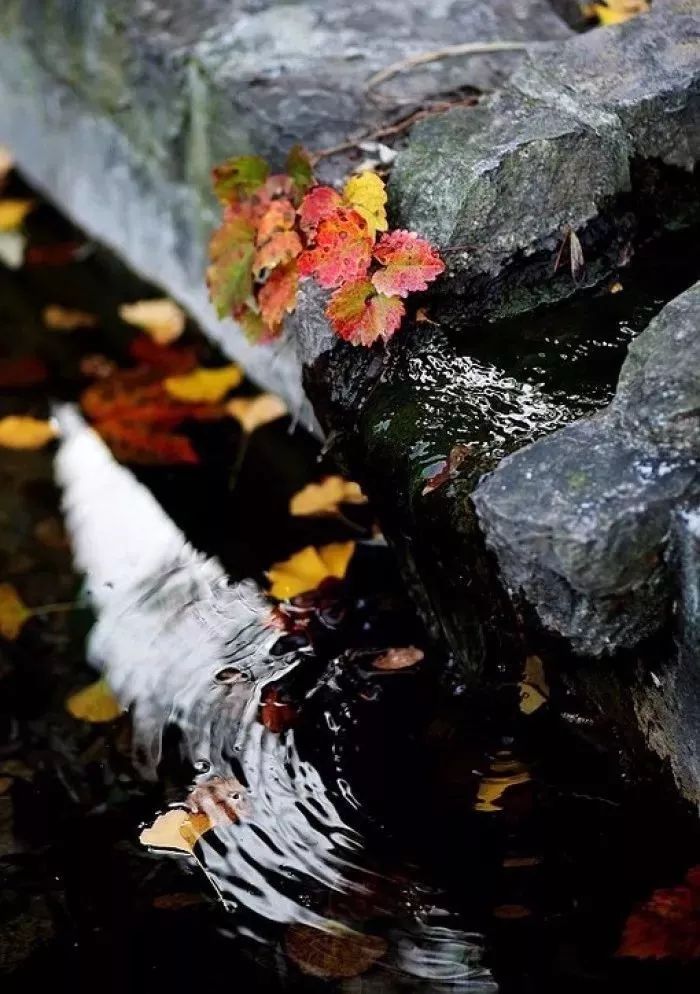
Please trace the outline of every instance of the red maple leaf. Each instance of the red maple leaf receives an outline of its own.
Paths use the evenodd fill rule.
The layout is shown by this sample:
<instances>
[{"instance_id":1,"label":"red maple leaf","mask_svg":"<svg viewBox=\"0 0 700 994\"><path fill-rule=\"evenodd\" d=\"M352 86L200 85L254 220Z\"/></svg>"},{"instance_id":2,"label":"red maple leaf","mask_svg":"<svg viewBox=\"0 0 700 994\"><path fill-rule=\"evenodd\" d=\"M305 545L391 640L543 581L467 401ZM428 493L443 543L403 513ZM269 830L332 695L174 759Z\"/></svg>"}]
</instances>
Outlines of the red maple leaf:
<instances>
[{"instance_id":1,"label":"red maple leaf","mask_svg":"<svg viewBox=\"0 0 700 994\"><path fill-rule=\"evenodd\" d=\"M373 274L372 280L377 290L389 296L406 297L410 292L423 290L446 268L436 251L427 240L420 238L416 234L403 230L397 230L383 235L374 249L374 257L384 267Z\"/></svg>"},{"instance_id":2,"label":"red maple leaf","mask_svg":"<svg viewBox=\"0 0 700 994\"><path fill-rule=\"evenodd\" d=\"M274 337L281 329L284 315L293 311L296 303L298 284L297 266L295 260L273 270L258 294L261 318Z\"/></svg>"},{"instance_id":3,"label":"red maple leaf","mask_svg":"<svg viewBox=\"0 0 700 994\"><path fill-rule=\"evenodd\" d=\"M298 211L300 227L309 240L313 240L319 223L333 213L343 205L343 199L337 191L327 186L316 186L308 192L302 201Z\"/></svg>"},{"instance_id":4,"label":"red maple leaf","mask_svg":"<svg viewBox=\"0 0 700 994\"><path fill-rule=\"evenodd\" d=\"M700 865L689 870L683 884L672 888L656 889L649 899L633 911L627 920L618 952L619 956L642 959L655 958L671 958L686 961L700 957Z\"/></svg>"},{"instance_id":5,"label":"red maple leaf","mask_svg":"<svg viewBox=\"0 0 700 994\"><path fill-rule=\"evenodd\" d=\"M325 313L333 328L340 337L354 345L370 345L380 338L387 342L399 327L405 311L404 305L400 300L378 293L370 280L362 279L343 286L332 295Z\"/></svg>"},{"instance_id":6,"label":"red maple leaf","mask_svg":"<svg viewBox=\"0 0 700 994\"><path fill-rule=\"evenodd\" d=\"M354 209L340 208L320 222L316 235L316 246L303 252L299 258L299 273L303 276L313 276L323 288L332 288L363 278L370 267L373 242L364 219Z\"/></svg>"}]
</instances>

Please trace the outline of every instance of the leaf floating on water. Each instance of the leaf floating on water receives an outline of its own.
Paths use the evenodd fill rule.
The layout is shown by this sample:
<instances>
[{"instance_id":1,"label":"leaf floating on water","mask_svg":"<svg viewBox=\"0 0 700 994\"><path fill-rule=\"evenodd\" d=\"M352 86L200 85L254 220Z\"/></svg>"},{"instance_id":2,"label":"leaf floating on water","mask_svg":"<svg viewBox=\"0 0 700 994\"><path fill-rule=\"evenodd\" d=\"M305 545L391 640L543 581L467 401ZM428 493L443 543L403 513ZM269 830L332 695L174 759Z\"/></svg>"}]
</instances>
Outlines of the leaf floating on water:
<instances>
[{"instance_id":1,"label":"leaf floating on water","mask_svg":"<svg viewBox=\"0 0 700 994\"><path fill-rule=\"evenodd\" d=\"M525 662L525 668L523 679L519 684L520 692L520 698L519 705L521 712L528 715L533 713L549 700L549 688L544 673L542 661L538 656L528 656Z\"/></svg>"},{"instance_id":2,"label":"leaf floating on water","mask_svg":"<svg viewBox=\"0 0 700 994\"><path fill-rule=\"evenodd\" d=\"M473 809L478 812L494 813L502 810L501 800L505 792L511 787L526 783L531 780L530 773L524 765L516 760L497 760L492 763L490 774L481 779Z\"/></svg>"},{"instance_id":3,"label":"leaf floating on water","mask_svg":"<svg viewBox=\"0 0 700 994\"><path fill-rule=\"evenodd\" d=\"M270 595L281 600L288 599L315 589L324 581L330 578L342 579L345 575L350 561L355 551L355 542L333 543L319 548L308 546L293 555L286 561L274 564L267 573L270 584Z\"/></svg>"},{"instance_id":4,"label":"leaf floating on water","mask_svg":"<svg viewBox=\"0 0 700 994\"><path fill-rule=\"evenodd\" d=\"M179 808L173 808L159 816L151 826L140 833L139 840L144 846L155 849L181 852L189 855L193 852L194 846L202 835L213 826L205 814L195 813Z\"/></svg>"},{"instance_id":5,"label":"leaf floating on water","mask_svg":"<svg viewBox=\"0 0 700 994\"><path fill-rule=\"evenodd\" d=\"M282 399L273 394L266 393L250 398L236 398L226 403L226 411L239 422L244 432L250 434L258 428L287 415L288 411Z\"/></svg>"},{"instance_id":6,"label":"leaf floating on water","mask_svg":"<svg viewBox=\"0 0 700 994\"><path fill-rule=\"evenodd\" d=\"M27 215L35 207L35 201L28 199L6 199L0 201L0 231L7 232L15 231L22 223Z\"/></svg>"},{"instance_id":7,"label":"leaf floating on water","mask_svg":"<svg viewBox=\"0 0 700 994\"><path fill-rule=\"evenodd\" d=\"M56 437L57 431L55 427L51 422L29 416L8 416L0 420L0 446L20 450L31 450L41 448Z\"/></svg>"},{"instance_id":8,"label":"leaf floating on water","mask_svg":"<svg viewBox=\"0 0 700 994\"><path fill-rule=\"evenodd\" d=\"M45 381L48 376L48 370L44 362L35 356L23 356L12 359L0 359L0 388L33 386Z\"/></svg>"},{"instance_id":9,"label":"leaf floating on water","mask_svg":"<svg viewBox=\"0 0 700 994\"><path fill-rule=\"evenodd\" d=\"M176 348L160 345L146 336L138 336L129 344L128 351L131 358L153 369L169 375L175 375L187 373L197 366L197 356L194 348Z\"/></svg>"},{"instance_id":10,"label":"leaf floating on water","mask_svg":"<svg viewBox=\"0 0 700 994\"><path fill-rule=\"evenodd\" d=\"M114 720L122 714L123 709L117 700L104 679L100 679L70 696L66 701L66 708L73 717L92 723L106 723Z\"/></svg>"},{"instance_id":11,"label":"leaf floating on water","mask_svg":"<svg viewBox=\"0 0 700 994\"><path fill-rule=\"evenodd\" d=\"M125 322L140 328L149 335L152 340L160 345L168 345L180 337L184 331L186 320L185 312L172 300L165 298L161 299L147 300L121 305L118 312L121 319Z\"/></svg>"},{"instance_id":12,"label":"leaf floating on water","mask_svg":"<svg viewBox=\"0 0 700 994\"><path fill-rule=\"evenodd\" d=\"M393 648L374 660L373 665L375 669L385 671L400 670L408 668L416 664L424 659L424 655L423 651L414 646L409 646L404 648Z\"/></svg>"},{"instance_id":13,"label":"leaf floating on water","mask_svg":"<svg viewBox=\"0 0 700 994\"><path fill-rule=\"evenodd\" d=\"M431 467L421 493L425 496L433 492L455 477L457 471L471 453L472 449L469 444L456 444L451 450L447 459Z\"/></svg>"},{"instance_id":14,"label":"leaf floating on water","mask_svg":"<svg viewBox=\"0 0 700 994\"><path fill-rule=\"evenodd\" d=\"M346 183L343 193L345 200L364 218L373 239L378 231L386 231L388 227L386 209L387 196L384 183L378 175L371 171L366 171L357 176L352 176Z\"/></svg>"},{"instance_id":15,"label":"leaf floating on water","mask_svg":"<svg viewBox=\"0 0 700 994\"><path fill-rule=\"evenodd\" d=\"M341 504L350 504L359 505L367 503L367 499L357 483L348 481L339 476L328 476L319 483L313 483L309 484L291 498L289 507L290 513L294 516L333 515L339 512Z\"/></svg>"},{"instance_id":16,"label":"leaf floating on water","mask_svg":"<svg viewBox=\"0 0 700 994\"><path fill-rule=\"evenodd\" d=\"M180 376L168 377L164 382L165 389L170 396L184 403L217 403L222 400L227 393L242 383L243 375L239 367L235 363L223 367L211 369L203 368L196 369L190 373Z\"/></svg>"},{"instance_id":17,"label":"leaf floating on water","mask_svg":"<svg viewBox=\"0 0 700 994\"><path fill-rule=\"evenodd\" d=\"M385 955L388 947L386 941L378 936L366 935L337 926L334 931L324 931L305 925L292 925L287 929L284 942L286 954L304 973L323 979L356 977L364 973Z\"/></svg>"},{"instance_id":18,"label":"leaf floating on water","mask_svg":"<svg viewBox=\"0 0 700 994\"><path fill-rule=\"evenodd\" d=\"M19 232L13 231L4 232L0 231L0 262L10 269L15 270L21 268L25 257L25 250L27 241L24 235Z\"/></svg>"},{"instance_id":19,"label":"leaf floating on water","mask_svg":"<svg viewBox=\"0 0 700 994\"><path fill-rule=\"evenodd\" d=\"M76 309L67 308L60 305L50 305L42 310L42 321L48 329L60 331L71 331L81 328L93 328L99 323L96 315Z\"/></svg>"},{"instance_id":20,"label":"leaf floating on water","mask_svg":"<svg viewBox=\"0 0 700 994\"><path fill-rule=\"evenodd\" d=\"M26 621L32 616L32 612L24 603L13 585L9 583L0 583L0 635L10 641L14 641L19 635Z\"/></svg>"},{"instance_id":21,"label":"leaf floating on water","mask_svg":"<svg viewBox=\"0 0 700 994\"><path fill-rule=\"evenodd\" d=\"M199 463L199 458L190 441L185 435L164 431L153 424L138 422L138 410L134 410L133 421L117 418L98 421L94 427L120 461L141 465L193 464Z\"/></svg>"},{"instance_id":22,"label":"leaf floating on water","mask_svg":"<svg viewBox=\"0 0 700 994\"><path fill-rule=\"evenodd\" d=\"M700 957L700 865L689 869L683 884L675 887L655 890L649 899L634 910L627 919L617 956L641 959L656 959L671 958L686 962Z\"/></svg>"}]
</instances>

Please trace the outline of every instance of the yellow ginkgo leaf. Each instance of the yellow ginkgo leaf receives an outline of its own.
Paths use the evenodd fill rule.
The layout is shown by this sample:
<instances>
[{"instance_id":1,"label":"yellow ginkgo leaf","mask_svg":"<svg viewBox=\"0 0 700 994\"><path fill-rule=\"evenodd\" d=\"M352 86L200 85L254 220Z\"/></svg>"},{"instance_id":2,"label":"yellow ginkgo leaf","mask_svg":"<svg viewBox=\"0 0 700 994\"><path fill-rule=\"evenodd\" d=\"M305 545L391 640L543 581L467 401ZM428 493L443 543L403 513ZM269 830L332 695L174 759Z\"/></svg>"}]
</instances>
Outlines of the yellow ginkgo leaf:
<instances>
[{"instance_id":1,"label":"yellow ginkgo leaf","mask_svg":"<svg viewBox=\"0 0 700 994\"><path fill-rule=\"evenodd\" d=\"M100 679L68 697L66 704L67 710L76 718L93 723L102 723L111 721L119 717L123 710L104 679Z\"/></svg>"},{"instance_id":2,"label":"yellow ginkgo leaf","mask_svg":"<svg viewBox=\"0 0 700 994\"><path fill-rule=\"evenodd\" d=\"M601 0L597 2L588 2L581 5L584 15L588 17L596 17L601 25L612 25L621 23L650 10L650 3L646 0Z\"/></svg>"},{"instance_id":3,"label":"yellow ginkgo leaf","mask_svg":"<svg viewBox=\"0 0 700 994\"><path fill-rule=\"evenodd\" d=\"M139 837L139 841L150 848L179 851L192 854L196 841L213 825L205 814L192 812L179 808L175 808L167 811L156 819L153 825L143 830Z\"/></svg>"},{"instance_id":4,"label":"yellow ginkgo leaf","mask_svg":"<svg viewBox=\"0 0 700 994\"><path fill-rule=\"evenodd\" d=\"M161 299L145 300L121 305L119 309L119 316L124 321L140 328L149 335L152 340L160 345L170 344L181 336L185 328L186 318L184 311L172 300L165 298Z\"/></svg>"},{"instance_id":5,"label":"yellow ginkgo leaf","mask_svg":"<svg viewBox=\"0 0 700 994\"><path fill-rule=\"evenodd\" d=\"M34 201L26 199L5 199L0 201L0 231L12 231L18 228L22 223L27 214L31 211L34 206Z\"/></svg>"},{"instance_id":6,"label":"yellow ginkgo leaf","mask_svg":"<svg viewBox=\"0 0 700 994\"><path fill-rule=\"evenodd\" d=\"M236 398L228 402L226 406L227 412L238 421L245 433L251 434L255 429L284 416L288 413L287 408L282 399L273 394L264 393L251 398Z\"/></svg>"},{"instance_id":7,"label":"yellow ginkgo leaf","mask_svg":"<svg viewBox=\"0 0 700 994\"><path fill-rule=\"evenodd\" d=\"M388 227L386 208L387 196L384 184L380 177L374 172L368 171L350 178L347 182L343 192L345 198L351 205L365 220L370 230L370 234L374 237L377 231L386 231Z\"/></svg>"},{"instance_id":8,"label":"yellow ginkgo leaf","mask_svg":"<svg viewBox=\"0 0 700 994\"><path fill-rule=\"evenodd\" d=\"M325 580L331 577L340 579L344 577L355 549L355 543L351 541L343 543L333 543L317 548L308 546L293 555L286 561L274 564L267 573L270 584L270 595L279 599L288 599L315 589Z\"/></svg>"},{"instance_id":9,"label":"yellow ginkgo leaf","mask_svg":"<svg viewBox=\"0 0 700 994\"><path fill-rule=\"evenodd\" d=\"M238 386L244 377L237 364L230 364L223 367L211 369L201 368L196 369L190 373L166 378L164 382L165 389L173 398L186 403L218 403L232 389Z\"/></svg>"},{"instance_id":10,"label":"yellow ginkgo leaf","mask_svg":"<svg viewBox=\"0 0 700 994\"><path fill-rule=\"evenodd\" d=\"M308 516L324 514L334 514L338 512L340 504L363 504L368 501L357 483L346 481L341 476L328 476L317 484L309 484L291 498L290 503L290 513L295 516Z\"/></svg>"},{"instance_id":11,"label":"yellow ginkgo leaf","mask_svg":"<svg viewBox=\"0 0 700 994\"><path fill-rule=\"evenodd\" d=\"M0 635L7 640L16 640L25 622L32 616L32 612L27 607L19 596L13 585L9 583L0 583Z\"/></svg>"},{"instance_id":12,"label":"yellow ginkgo leaf","mask_svg":"<svg viewBox=\"0 0 700 994\"><path fill-rule=\"evenodd\" d=\"M51 422L29 416L8 416L0 419L0 446L13 449L39 449L56 437L57 431L55 427Z\"/></svg>"},{"instance_id":13,"label":"yellow ginkgo leaf","mask_svg":"<svg viewBox=\"0 0 700 994\"><path fill-rule=\"evenodd\" d=\"M98 318L93 314L75 309L66 308L60 305L48 305L42 312L42 321L48 329L62 331L70 331L80 328L90 328L97 326Z\"/></svg>"}]
</instances>

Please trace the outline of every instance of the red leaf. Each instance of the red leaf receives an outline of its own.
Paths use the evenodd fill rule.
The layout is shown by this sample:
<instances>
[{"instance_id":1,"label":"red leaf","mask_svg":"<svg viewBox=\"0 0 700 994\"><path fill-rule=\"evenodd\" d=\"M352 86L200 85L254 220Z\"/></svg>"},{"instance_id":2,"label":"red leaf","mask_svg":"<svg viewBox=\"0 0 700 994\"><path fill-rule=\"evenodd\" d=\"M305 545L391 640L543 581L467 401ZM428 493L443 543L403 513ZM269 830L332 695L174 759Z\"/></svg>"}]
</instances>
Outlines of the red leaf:
<instances>
[{"instance_id":1,"label":"red leaf","mask_svg":"<svg viewBox=\"0 0 700 994\"><path fill-rule=\"evenodd\" d=\"M403 230L398 230L383 235L374 250L374 257L386 268L378 270L371 278L377 290L390 296L406 297L409 292L425 290L428 284L444 271L445 266L436 251L429 242L413 233Z\"/></svg>"},{"instance_id":2,"label":"red leaf","mask_svg":"<svg viewBox=\"0 0 700 994\"><path fill-rule=\"evenodd\" d=\"M130 356L138 362L169 375L183 374L192 370L197 364L197 357L194 348L172 348L165 346L160 346L145 336L139 336L130 343L128 351Z\"/></svg>"},{"instance_id":3,"label":"red leaf","mask_svg":"<svg viewBox=\"0 0 700 994\"><path fill-rule=\"evenodd\" d=\"M275 268L259 292L258 299L262 319L273 335L277 334L281 329L285 313L291 313L295 307L298 287L298 278L296 262L292 261L286 265Z\"/></svg>"},{"instance_id":4,"label":"red leaf","mask_svg":"<svg viewBox=\"0 0 700 994\"><path fill-rule=\"evenodd\" d=\"M309 240L313 240L317 229L320 222L332 214L343 205L343 200L339 193L329 186L316 186L303 199L299 208L299 221L300 227Z\"/></svg>"},{"instance_id":5,"label":"red leaf","mask_svg":"<svg viewBox=\"0 0 700 994\"><path fill-rule=\"evenodd\" d=\"M398 329L405 311L404 305L400 300L377 293L372 283L368 279L351 282L337 290L332 296L325 312L333 328L341 338L355 345L370 345L380 338L387 342Z\"/></svg>"},{"instance_id":6,"label":"red leaf","mask_svg":"<svg viewBox=\"0 0 700 994\"><path fill-rule=\"evenodd\" d=\"M256 251L253 263L253 272L257 277L265 270L271 270L278 266L291 262L303 249L298 235L293 231L283 231L275 234Z\"/></svg>"},{"instance_id":7,"label":"red leaf","mask_svg":"<svg viewBox=\"0 0 700 994\"><path fill-rule=\"evenodd\" d=\"M272 689L266 692L261 707L261 720L265 727L275 733L281 733L292 727L296 719L297 714L296 710L291 704L279 700L278 690Z\"/></svg>"},{"instance_id":8,"label":"red leaf","mask_svg":"<svg viewBox=\"0 0 700 994\"><path fill-rule=\"evenodd\" d=\"M92 384L83 391L80 401L83 410L95 423L129 420L144 425L156 425L160 428L172 427L188 419L202 420L224 416L223 408L210 404L184 404L171 397L165 390L159 373L143 367L132 370L122 370L107 379Z\"/></svg>"},{"instance_id":9,"label":"red leaf","mask_svg":"<svg viewBox=\"0 0 700 994\"><path fill-rule=\"evenodd\" d=\"M48 376L48 370L43 361L36 357L30 356L24 356L12 359L0 359L0 387L4 388L33 386L45 381Z\"/></svg>"},{"instance_id":10,"label":"red leaf","mask_svg":"<svg viewBox=\"0 0 700 994\"><path fill-rule=\"evenodd\" d=\"M686 961L700 957L700 866L688 870L685 883L675 887L655 890L647 901L633 911L627 920L618 952L619 956L642 959L653 958L671 958Z\"/></svg>"},{"instance_id":11,"label":"red leaf","mask_svg":"<svg viewBox=\"0 0 700 994\"><path fill-rule=\"evenodd\" d=\"M344 283L360 280L367 273L371 260L373 242L363 218L353 210L348 208L340 208L320 222L317 232L315 247L304 251L299 259L299 273L303 276L314 276L319 284L325 288L337 287Z\"/></svg>"},{"instance_id":12,"label":"red leaf","mask_svg":"<svg viewBox=\"0 0 700 994\"><path fill-rule=\"evenodd\" d=\"M126 462L145 465L170 464L194 464L198 462L198 457L187 437L176 434L172 434L146 426L141 421L133 422L121 420L104 420L95 426L97 431L111 449L117 458Z\"/></svg>"}]
</instances>

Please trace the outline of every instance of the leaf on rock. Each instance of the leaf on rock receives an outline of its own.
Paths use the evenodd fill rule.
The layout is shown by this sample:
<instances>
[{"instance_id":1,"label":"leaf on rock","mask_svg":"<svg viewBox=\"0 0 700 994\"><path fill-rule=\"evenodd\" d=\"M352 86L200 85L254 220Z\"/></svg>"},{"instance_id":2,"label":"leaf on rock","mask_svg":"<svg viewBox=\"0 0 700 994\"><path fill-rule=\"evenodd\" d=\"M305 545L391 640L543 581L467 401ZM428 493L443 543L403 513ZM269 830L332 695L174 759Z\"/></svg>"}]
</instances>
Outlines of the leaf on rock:
<instances>
[{"instance_id":1,"label":"leaf on rock","mask_svg":"<svg viewBox=\"0 0 700 994\"><path fill-rule=\"evenodd\" d=\"M0 446L7 448L22 450L39 449L55 438L58 432L52 422L28 416L8 416L0 419Z\"/></svg>"},{"instance_id":2,"label":"leaf on rock","mask_svg":"<svg viewBox=\"0 0 700 994\"><path fill-rule=\"evenodd\" d=\"M291 148L286 160L286 171L294 186L297 198L303 196L314 183L313 169L308 152L301 145L297 144Z\"/></svg>"},{"instance_id":3,"label":"leaf on rock","mask_svg":"<svg viewBox=\"0 0 700 994\"><path fill-rule=\"evenodd\" d=\"M323 979L358 977L371 968L387 951L387 943L383 938L359 933L338 925L331 931L320 930L307 925L295 924L287 929L284 942L286 954L304 973Z\"/></svg>"},{"instance_id":4,"label":"leaf on rock","mask_svg":"<svg viewBox=\"0 0 700 994\"><path fill-rule=\"evenodd\" d=\"M252 268L255 251L252 232L249 240L243 240L233 237L230 242L225 242L226 228L222 227L213 237L210 246L212 264L208 267L206 276L210 297L220 318L228 316L250 298L253 291Z\"/></svg>"},{"instance_id":5,"label":"leaf on rock","mask_svg":"<svg viewBox=\"0 0 700 994\"><path fill-rule=\"evenodd\" d=\"M376 173L369 171L350 178L347 182L343 192L346 200L365 220L372 238L376 236L377 231L386 231L388 226L386 212L387 196L384 183Z\"/></svg>"},{"instance_id":6,"label":"leaf on rock","mask_svg":"<svg viewBox=\"0 0 700 994\"><path fill-rule=\"evenodd\" d=\"M379 339L386 341L390 340L400 326L405 310L404 304L397 298L378 293L373 283L365 278L342 286L332 295L325 312L335 332L343 339L354 345L370 345Z\"/></svg>"},{"instance_id":7,"label":"leaf on rock","mask_svg":"<svg viewBox=\"0 0 700 994\"><path fill-rule=\"evenodd\" d=\"M368 502L358 483L347 481L339 476L328 476L319 483L313 483L309 484L291 498L289 508L291 515L296 516L331 515L339 513L341 504L364 504Z\"/></svg>"},{"instance_id":8,"label":"leaf on rock","mask_svg":"<svg viewBox=\"0 0 700 994\"><path fill-rule=\"evenodd\" d=\"M0 635L5 639L13 641L18 637L26 621L32 616L32 612L24 603L13 585L9 583L0 583Z\"/></svg>"},{"instance_id":9,"label":"leaf on rock","mask_svg":"<svg viewBox=\"0 0 700 994\"><path fill-rule=\"evenodd\" d=\"M184 348L170 348L166 346L159 345L145 336L137 336L129 345L128 351L131 358L155 370L171 375L182 374L190 371L196 367L197 363L196 349L190 347Z\"/></svg>"},{"instance_id":10,"label":"leaf on rock","mask_svg":"<svg viewBox=\"0 0 700 994\"><path fill-rule=\"evenodd\" d=\"M251 398L235 398L226 404L226 411L238 421L245 433L250 434L258 428L285 416L288 412L285 404L278 396L268 393L264 393Z\"/></svg>"},{"instance_id":11,"label":"leaf on rock","mask_svg":"<svg viewBox=\"0 0 700 994\"><path fill-rule=\"evenodd\" d=\"M686 962L700 957L700 865L689 869L683 884L675 887L655 890L649 899L634 910L627 919L617 956L641 959L657 959L670 958Z\"/></svg>"},{"instance_id":12,"label":"leaf on rock","mask_svg":"<svg viewBox=\"0 0 700 994\"><path fill-rule=\"evenodd\" d=\"M270 331L271 335L275 335L280 332L285 314L291 313L296 305L298 286L298 274L296 262L292 261L284 265L278 267L271 272L267 280L258 293L258 301L262 320Z\"/></svg>"},{"instance_id":13,"label":"leaf on rock","mask_svg":"<svg viewBox=\"0 0 700 994\"><path fill-rule=\"evenodd\" d=\"M122 304L119 309L119 315L122 320L141 329L147 333L153 341L160 345L167 345L179 338L184 331L186 319L184 312L173 300L165 299L144 300L129 304Z\"/></svg>"},{"instance_id":14,"label":"leaf on rock","mask_svg":"<svg viewBox=\"0 0 700 994\"><path fill-rule=\"evenodd\" d=\"M66 701L66 708L73 717L92 723L106 723L114 720L122 714L123 709L115 697L105 680L101 678L88 686L68 697Z\"/></svg>"},{"instance_id":15,"label":"leaf on rock","mask_svg":"<svg viewBox=\"0 0 700 994\"><path fill-rule=\"evenodd\" d=\"M332 543L319 548L309 546L292 555L288 560L274 564L267 573L270 584L270 595L281 600L288 599L315 589L324 581L330 578L342 579L345 575L350 561L355 551L355 543L351 541L343 543Z\"/></svg>"},{"instance_id":16,"label":"leaf on rock","mask_svg":"<svg viewBox=\"0 0 700 994\"><path fill-rule=\"evenodd\" d=\"M424 656L423 651L414 646L410 646L403 648L394 648L390 649L385 653L374 660L373 667L378 670L387 671L406 669L414 665L423 660Z\"/></svg>"},{"instance_id":17,"label":"leaf on rock","mask_svg":"<svg viewBox=\"0 0 700 994\"><path fill-rule=\"evenodd\" d=\"M237 200L250 195L263 186L269 175L269 168L265 160L258 156L250 155L245 155L231 158L213 170L213 183L216 196L225 203Z\"/></svg>"},{"instance_id":18,"label":"leaf on rock","mask_svg":"<svg viewBox=\"0 0 700 994\"><path fill-rule=\"evenodd\" d=\"M257 225L256 240L256 245L261 246L277 233L292 230L296 217L296 210L290 201L285 198L272 201Z\"/></svg>"},{"instance_id":19,"label":"leaf on rock","mask_svg":"<svg viewBox=\"0 0 700 994\"><path fill-rule=\"evenodd\" d=\"M237 364L229 364L219 368L198 368L189 373L164 379L164 387L168 394L177 400L186 403L219 403L229 391L240 385L244 376Z\"/></svg>"},{"instance_id":20,"label":"leaf on rock","mask_svg":"<svg viewBox=\"0 0 700 994\"><path fill-rule=\"evenodd\" d=\"M48 376L48 370L44 362L37 357L31 356L23 356L15 358L0 359L0 388L24 387L36 385L45 381Z\"/></svg>"},{"instance_id":21,"label":"leaf on rock","mask_svg":"<svg viewBox=\"0 0 700 994\"><path fill-rule=\"evenodd\" d=\"M94 328L98 323L98 318L93 314L76 309L66 308L60 305L50 305L42 310L42 321L48 329L62 331L71 331L81 328Z\"/></svg>"},{"instance_id":22,"label":"leaf on rock","mask_svg":"<svg viewBox=\"0 0 700 994\"><path fill-rule=\"evenodd\" d=\"M205 814L192 812L179 808L173 808L158 817L151 827L146 828L140 833L139 840L143 845L153 849L174 851L191 854L197 841L206 831L212 827L210 820Z\"/></svg>"},{"instance_id":23,"label":"leaf on rock","mask_svg":"<svg viewBox=\"0 0 700 994\"><path fill-rule=\"evenodd\" d=\"M111 450L117 459L124 462L140 465L196 464L199 460L190 440L184 435L169 432L142 421L136 415L136 420L131 421L120 418L96 422L95 429Z\"/></svg>"},{"instance_id":24,"label":"leaf on rock","mask_svg":"<svg viewBox=\"0 0 700 994\"><path fill-rule=\"evenodd\" d=\"M328 186L316 186L304 197L299 208L299 226L309 240L313 241L320 222L330 216L343 205L343 199L336 190Z\"/></svg>"},{"instance_id":25,"label":"leaf on rock","mask_svg":"<svg viewBox=\"0 0 700 994\"><path fill-rule=\"evenodd\" d=\"M323 288L333 288L345 283L363 278L368 270L371 260L373 242L364 219L355 211L349 208L340 208L321 221L316 232L316 245L302 253L298 262L300 276L313 276Z\"/></svg>"},{"instance_id":26,"label":"leaf on rock","mask_svg":"<svg viewBox=\"0 0 700 994\"><path fill-rule=\"evenodd\" d=\"M0 231L4 232L15 231L22 223L27 215L35 207L35 201L28 199L5 199L0 201Z\"/></svg>"},{"instance_id":27,"label":"leaf on rock","mask_svg":"<svg viewBox=\"0 0 700 994\"><path fill-rule=\"evenodd\" d=\"M403 230L396 230L382 236L374 249L374 257L384 267L373 274L372 281L377 290L389 296L405 297L411 292L425 290L428 284L444 271L445 267L437 252L428 241L411 232Z\"/></svg>"},{"instance_id":28,"label":"leaf on rock","mask_svg":"<svg viewBox=\"0 0 700 994\"><path fill-rule=\"evenodd\" d=\"M274 234L262 245L256 250L252 266L253 274L257 277L266 270L272 270L276 267L289 263L302 252L302 245L298 235L295 231L282 231Z\"/></svg>"}]
</instances>

